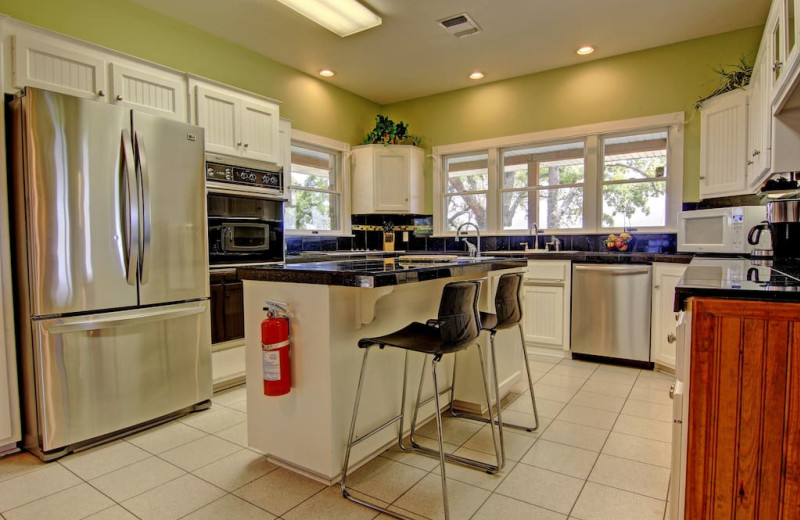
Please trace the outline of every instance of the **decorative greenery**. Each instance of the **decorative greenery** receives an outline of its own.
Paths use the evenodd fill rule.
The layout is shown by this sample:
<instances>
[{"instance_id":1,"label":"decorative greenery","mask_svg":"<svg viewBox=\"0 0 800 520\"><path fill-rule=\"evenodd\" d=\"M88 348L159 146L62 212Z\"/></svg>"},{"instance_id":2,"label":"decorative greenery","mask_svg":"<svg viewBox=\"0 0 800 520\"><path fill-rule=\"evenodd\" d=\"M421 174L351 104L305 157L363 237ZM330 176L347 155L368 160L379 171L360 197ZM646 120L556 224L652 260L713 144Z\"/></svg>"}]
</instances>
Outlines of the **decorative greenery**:
<instances>
[{"instance_id":1,"label":"decorative greenery","mask_svg":"<svg viewBox=\"0 0 800 520\"><path fill-rule=\"evenodd\" d=\"M747 62L747 57L743 55L740 58L738 63L734 65L730 65L728 70L722 67L712 69L718 76L719 85L709 95L699 98L695 104L695 109L699 110L704 101L713 97L736 89L745 87L749 83L753 70L753 64Z\"/></svg>"},{"instance_id":2,"label":"decorative greenery","mask_svg":"<svg viewBox=\"0 0 800 520\"><path fill-rule=\"evenodd\" d=\"M376 118L376 124L374 129L366 135L362 144L382 144L386 145L393 144L410 144L416 146L420 146L421 138L407 134L408 125L401 121L396 123L386 116L379 114Z\"/></svg>"}]
</instances>

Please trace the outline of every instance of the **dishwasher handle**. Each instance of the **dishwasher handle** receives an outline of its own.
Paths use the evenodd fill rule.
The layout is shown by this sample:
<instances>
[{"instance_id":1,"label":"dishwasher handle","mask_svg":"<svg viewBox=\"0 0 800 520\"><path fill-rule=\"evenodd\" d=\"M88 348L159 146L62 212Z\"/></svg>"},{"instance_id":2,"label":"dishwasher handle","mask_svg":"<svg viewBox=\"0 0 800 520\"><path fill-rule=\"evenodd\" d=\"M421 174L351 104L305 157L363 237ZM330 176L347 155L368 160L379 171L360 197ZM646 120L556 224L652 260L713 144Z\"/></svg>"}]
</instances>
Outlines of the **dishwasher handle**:
<instances>
[{"instance_id":1,"label":"dishwasher handle","mask_svg":"<svg viewBox=\"0 0 800 520\"><path fill-rule=\"evenodd\" d=\"M634 266L600 265L574 265L574 271L595 272L599 272L613 274L646 274L650 272L650 265Z\"/></svg>"}]
</instances>

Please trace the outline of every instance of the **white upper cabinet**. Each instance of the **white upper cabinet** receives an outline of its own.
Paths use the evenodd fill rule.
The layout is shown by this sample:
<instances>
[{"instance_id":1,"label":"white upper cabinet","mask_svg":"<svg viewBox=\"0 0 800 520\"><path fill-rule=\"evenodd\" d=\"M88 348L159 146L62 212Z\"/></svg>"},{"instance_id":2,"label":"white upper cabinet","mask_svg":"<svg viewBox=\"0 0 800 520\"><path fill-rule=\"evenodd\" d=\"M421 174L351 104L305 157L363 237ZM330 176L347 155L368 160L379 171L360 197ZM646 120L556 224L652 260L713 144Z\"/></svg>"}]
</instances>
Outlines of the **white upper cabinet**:
<instances>
[{"instance_id":1,"label":"white upper cabinet","mask_svg":"<svg viewBox=\"0 0 800 520\"><path fill-rule=\"evenodd\" d=\"M197 83L195 87L197 118L197 124L205 129L206 151L278 164L282 161L279 142L279 109L277 104L242 94L232 90L226 91L220 88Z\"/></svg>"},{"instance_id":2,"label":"white upper cabinet","mask_svg":"<svg viewBox=\"0 0 800 520\"><path fill-rule=\"evenodd\" d=\"M767 47L762 47L759 51L748 88L749 95L748 108L748 140L746 157L747 163L747 187L751 190L756 190L771 167L771 114L769 108L771 66L768 59L769 51Z\"/></svg>"},{"instance_id":3,"label":"white upper cabinet","mask_svg":"<svg viewBox=\"0 0 800 520\"><path fill-rule=\"evenodd\" d=\"M409 145L384 145L379 144L354 147L351 154L352 168L352 214L389 213L420 213L424 211L423 163L424 155L423 149Z\"/></svg>"},{"instance_id":4,"label":"white upper cabinet","mask_svg":"<svg viewBox=\"0 0 800 520\"><path fill-rule=\"evenodd\" d=\"M187 84L185 77L181 74L162 71L155 72L132 67L112 62L111 67L111 101L116 104L183 121L188 121Z\"/></svg>"},{"instance_id":5,"label":"white upper cabinet","mask_svg":"<svg viewBox=\"0 0 800 520\"><path fill-rule=\"evenodd\" d=\"M747 145L747 101L748 91L739 89L714 97L704 102L701 111L701 148L700 193L701 198L717 197L747 193L746 179L747 163L746 155Z\"/></svg>"},{"instance_id":6,"label":"white upper cabinet","mask_svg":"<svg viewBox=\"0 0 800 520\"><path fill-rule=\"evenodd\" d=\"M19 89L29 86L87 98L100 99L106 97L106 64L104 59L59 41L54 37L14 35L12 39L13 54L12 82L14 87Z\"/></svg>"},{"instance_id":7,"label":"white upper cabinet","mask_svg":"<svg viewBox=\"0 0 800 520\"><path fill-rule=\"evenodd\" d=\"M14 88L21 89L28 86L101 101L106 100L112 103L187 122L187 82L184 74L118 57L58 36L36 33L27 33L21 29L19 33L11 36L13 50L12 83Z\"/></svg>"}]
</instances>

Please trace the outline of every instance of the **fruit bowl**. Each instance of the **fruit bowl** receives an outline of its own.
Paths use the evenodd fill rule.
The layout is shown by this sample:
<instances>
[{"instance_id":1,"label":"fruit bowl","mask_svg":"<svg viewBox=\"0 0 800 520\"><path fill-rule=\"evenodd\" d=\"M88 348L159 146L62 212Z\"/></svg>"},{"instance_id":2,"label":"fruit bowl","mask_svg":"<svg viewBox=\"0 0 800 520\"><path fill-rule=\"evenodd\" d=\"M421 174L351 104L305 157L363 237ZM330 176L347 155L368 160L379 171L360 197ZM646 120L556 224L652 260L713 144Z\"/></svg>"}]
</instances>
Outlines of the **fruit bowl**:
<instances>
[{"instance_id":1,"label":"fruit bowl","mask_svg":"<svg viewBox=\"0 0 800 520\"><path fill-rule=\"evenodd\" d=\"M635 238L627 232L623 232L618 235L611 234L603 240L603 244L607 251L612 252L630 252L633 250L635 243Z\"/></svg>"}]
</instances>

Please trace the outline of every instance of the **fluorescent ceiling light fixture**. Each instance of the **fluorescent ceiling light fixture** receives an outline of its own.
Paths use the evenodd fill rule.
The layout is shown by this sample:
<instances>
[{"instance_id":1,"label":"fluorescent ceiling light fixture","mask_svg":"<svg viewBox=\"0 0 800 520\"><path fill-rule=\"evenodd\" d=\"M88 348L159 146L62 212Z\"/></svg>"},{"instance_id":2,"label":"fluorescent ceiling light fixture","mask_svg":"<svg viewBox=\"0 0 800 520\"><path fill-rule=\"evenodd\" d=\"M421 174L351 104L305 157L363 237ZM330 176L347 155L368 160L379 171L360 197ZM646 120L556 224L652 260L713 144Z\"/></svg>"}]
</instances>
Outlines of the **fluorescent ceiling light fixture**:
<instances>
[{"instance_id":1,"label":"fluorescent ceiling light fixture","mask_svg":"<svg viewBox=\"0 0 800 520\"><path fill-rule=\"evenodd\" d=\"M382 24L382 19L355 0L277 0L281 3L340 36L345 37Z\"/></svg>"},{"instance_id":2,"label":"fluorescent ceiling light fixture","mask_svg":"<svg viewBox=\"0 0 800 520\"><path fill-rule=\"evenodd\" d=\"M581 47L575 52L580 55L587 55L592 53L595 51L594 47L589 45L586 45Z\"/></svg>"},{"instance_id":3,"label":"fluorescent ceiling light fixture","mask_svg":"<svg viewBox=\"0 0 800 520\"><path fill-rule=\"evenodd\" d=\"M331 77L335 75L335 71L328 69L323 69L319 71L319 75L320 75L324 77Z\"/></svg>"},{"instance_id":4,"label":"fluorescent ceiling light fixture","mask_svg":"<svg viewBox=\"0 0 800 520\"><path fill-rule=\"evenodd\" d=\"M472 72L469 76L469 78L475 80L484 78L484 73L483 73L479 71L474 71L476 72Z\"/></svg>"}]
</instances>

